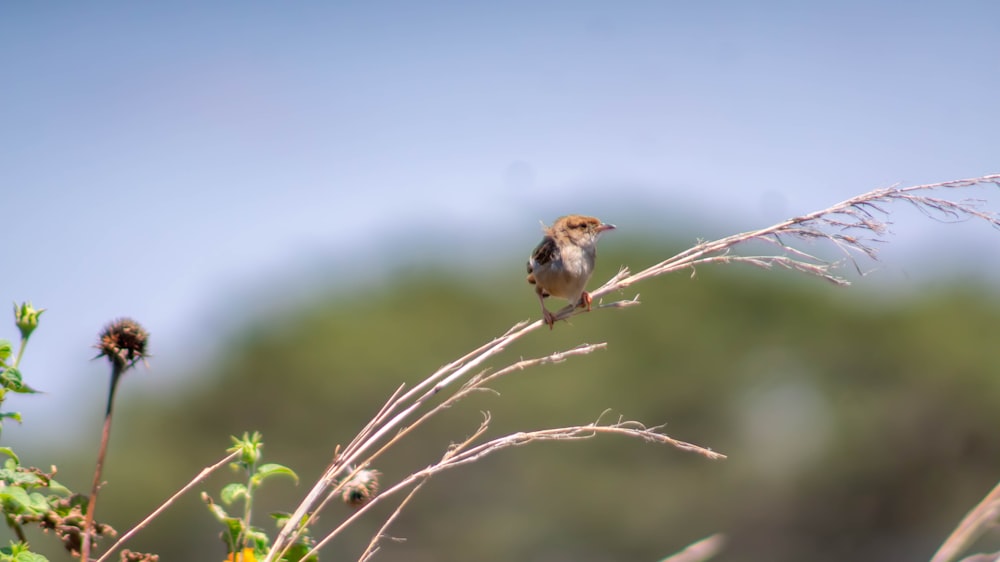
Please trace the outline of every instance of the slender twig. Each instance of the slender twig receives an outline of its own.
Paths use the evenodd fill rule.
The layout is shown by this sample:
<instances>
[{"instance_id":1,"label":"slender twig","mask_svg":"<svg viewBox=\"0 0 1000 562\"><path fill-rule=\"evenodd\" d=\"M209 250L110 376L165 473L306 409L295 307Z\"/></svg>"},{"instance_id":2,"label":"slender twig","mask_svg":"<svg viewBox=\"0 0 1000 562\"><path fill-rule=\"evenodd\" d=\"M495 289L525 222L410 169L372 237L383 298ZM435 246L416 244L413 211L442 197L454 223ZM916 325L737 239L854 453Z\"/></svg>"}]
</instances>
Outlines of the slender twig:
<instances>
[{"instance_id":1,"label":"slender twig","mask_svg":"<svg viewBox=\"0 0 1000 562\"><path fill-rule=\"evenodd\" d=\"M414 473L395 485L379 494L349 517L317 543L312 548L303 558L307 558L311 555L315 555L328 542L374 506L384 501L396 493L416 483L425 481L429 476L427 472L452 457L455 451L466 445L486 431L490 415L486 414L484 420L476 431L461 444L454 445L448 449L439 463L421 471ZM382 528L378 533L381 534Z\"/></svg>"},{"instance_id":2,"label":"slender twig","mask_svg":"<svg viewBox=\"0 0 1000 562\"><path fill-rule=\"evenodd\" d=\"M383 524L373 536L365 550L359 558L359 562L367 562L379 549L379 545L381 541L385 536L386 531L402 512L403 508L412 500L419 491L427 482L428 477L418 481ZM490 417L487 412L478 430L469 437L463 443L449 447L444 456L443 460L450 458L454 452L463 448L472 442L486 431Z\"/></svg>"},{"instance_id":3,"label":"slender twig","mask_svg":"<svg viewBox=\"0 0 1000 562\"><path fill-rule=\"evenodd\" d=\"M385 536L385 533L390 525L398 518L404 508L412 499L428 480L418 482L381 526L379 530L372 538L368 546L359 558L359 562L367 562L378 552L380 543Z\"/></svg>"},{"instance_id":4,"label":"slender twig","mask_svg":"<svg viewBox=\"0 0 1000 562\"><path fill-rule=\"evenodd\" d=\"M178 499L218 469L233 461L240 453L239 451L234 451L214 464L203 469L189 482L171 496L152 512L123 535L113 544L108 549L96 562L105 562L109 557L114 552L128 540L132 538L135 534L144 528L153 520L174 503Z\"/></svg>"},{"instance_id":5,"label":"slender twig","mask_svg":"<svg viewBox=\"0 0 1000 562\"><path fill-rule=\"evenodd\" d=\"M707 263L726 261L737 261L765 267L776 264L820 277L839 285L848 285L848 281L832 272L837 263L821 259L794 248L783 241L785 237L804 239L822 239L832 242L848 260L854 262L856 254L877 260L877 250L874 246L888 231L888 224L877 217L889 215L886 204L904 202L916 207L929 217L946 223L969 218L981 219L1000 230L1000 216L980 209L981 201L973 200L955 202L921 194L928 191L954 189L991 184L1000 188L1000 173L981 177L899 188L895 187L877 189L849 199L825 209L783 221L767 228L741 233L710 242L704 242L630 276L625 269L590 295L596 299L649 278ZM751 258L726 255L733 247L751 241L763 241L774 245L786 255ZM568 308L561 311L560 318L581 313L579 309ZM866 232L873 238L866 238L846 233L855 231Z\"/></svg>"},{"instance_id":6,"label":"slender twig","mask_svg":"<svg viewBox=\"0 0 1000 562\"><path fill-rule=\"evenodd\" d=\"M401 411L384 422L377 429L373 427L366 438L362 440L355 440L356 446L349 450L345 449L321 478L316 483L286 523L275 540L274 545L264 562L274 562L292 543L290 538L297 530L307 514L316 504L323 492L336 481L337 476L350 466L354 465L364 452L374 446L390 432L398 427L422 405L448 385L466 374L489 358L501 352L510 344L540 325L541 320L531 324L519 323L502 337L495 339L463 357L443 367L396 400L386 410L385 415L402 407ZM413 403L403 407L411 399ZM424 393L415 398L420 391Z\"/></svg>"},{"instance_id":7,"label":"slender twig","mask_svg":"<svg viewBox=\"0 0 1000 562\"><path fill-rule=\"evenodd\" d=\"M364 464L370 464L381 454L424 422L440 412L450 407L474 391L483 390L485 384L510 373L538 365L561 362L572 356L588 354L596 350L605 348L607 344L586 344L566 351L554 353L544 357L519 361L488 376L477 375L462 387L456 393L427 412L415 421L402 429L373 455L365 460Z\"/></svg>"},{"instance_id":8,"label":"slender twig","mask_svg":"<svg viewBox=\"0 0 1000 562\"><path fill-rule=\"evenodd\" d=\"M472 392L477 390L481 390L484 384L506 374L533 366L549 363L556 363L564 361L568 357L587 354L595 350L604 348L607 344L587 344L569 350L534 359L520 361L501 370L488 377L474 377L475 383L471 381L461 388L458 392L425 413L416 420L398 431L391 439L376 451L359 463L357 468L334 485L305 521L307 526L327 504L340 493L341 489L364 467L369 465L397 442L433 416L446 409Z\"/></svg>"},{"instance_id":9,"label":"slender twig","mask_svg":"<svg viewBox=\"0 0 1000 562\"><path fill-rule=\"evenodd\" d=\"M721 534L715 534L691 544L683 550L660 561L661 562L701 562L709 559L715 556L721 552L726 542L725 536Z\"/></svg>"},{"instance_id":10,"label":"slender twig","mask_svg":"<svg viewBox=\"0 0 1000 562\"><path fill-rule=\"evenodd\" d=\"M1000 520L1000 482L963 518L963 519L934 555L930 562L950 562L958 559L959 555L970 547L975 541Z\"/></svg>"},{"instance_id":11,"label":"slender twig","mask_svg":"<svg viewBox=\"0 0 1000 562\"><path fill-rule=\"evenodd\" d=\"M370 434L373 428L386 419L387 416L393 411L394 407L398 404L398 400L406 384L402 384L397 389L389 398L379 411L355 437L348 445L346 449L354 449L360 441Z\"/></svg>"},{"instance_id":12,"label":"slender twig","mask_svg":"<svg viewBox=\"0 0 1000 562\"><path fill-rule=\"evenodd\" d=\"M724 455L703 447L674 439L660 432L660 427L647 428L639 422L620 420L613 424L604 425L598 421L587 425L556 428L510 434L473 446L474 440L481 436L488 427L489 415L473 435L461 444L452 446L440 462L413 473L378 495L316 543L305 557L315 554L333 538L371 508L402 490L448 469L476 462L489 455L504 449L542 441L572 441L590 439L598 435L618 435L642 439L651 442L668 444L682 450L694 452L712 460L725 459Z\"/></svg>"}]
</instances>

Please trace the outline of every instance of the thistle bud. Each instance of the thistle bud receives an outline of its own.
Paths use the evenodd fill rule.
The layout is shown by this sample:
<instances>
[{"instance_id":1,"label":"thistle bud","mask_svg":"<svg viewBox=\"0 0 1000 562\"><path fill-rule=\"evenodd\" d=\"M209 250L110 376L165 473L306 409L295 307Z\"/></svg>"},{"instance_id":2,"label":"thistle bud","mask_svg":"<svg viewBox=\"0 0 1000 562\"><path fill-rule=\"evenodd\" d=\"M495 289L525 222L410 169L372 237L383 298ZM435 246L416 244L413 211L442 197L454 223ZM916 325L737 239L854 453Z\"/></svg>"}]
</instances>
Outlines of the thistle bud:
<instances>
[{"instance_id":1,"label":"thistle bud","mask_svg":"<svg viewBox=\"0 0 1000 562\"><path fill-rule=\"evenodd\" d=\"M124 369L132 366L138 361L145 359L148 340L148 333L134 320L127 318L121 318L110 323L101 334L99 343L95 346L100 350L98 357L105 356L118 367Z\"/></svg>"}]
</instances>

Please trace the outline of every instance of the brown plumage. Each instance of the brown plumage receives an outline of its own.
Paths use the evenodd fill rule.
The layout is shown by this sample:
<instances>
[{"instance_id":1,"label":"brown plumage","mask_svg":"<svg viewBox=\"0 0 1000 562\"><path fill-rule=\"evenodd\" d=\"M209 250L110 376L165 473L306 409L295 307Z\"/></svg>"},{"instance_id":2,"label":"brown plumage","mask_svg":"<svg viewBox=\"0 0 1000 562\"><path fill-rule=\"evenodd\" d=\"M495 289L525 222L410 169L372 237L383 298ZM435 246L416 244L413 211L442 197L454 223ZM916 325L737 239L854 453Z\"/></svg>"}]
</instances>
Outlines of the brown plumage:
<instances>
[{"instance_id":1,"label":"brown plumage","mask_svg":"<svg viewBox=\"0 0 1000 562\"><path fill-rule=\"evenodd\" d=\"M534 285L542 309L544 321L552 328L556 318L545 306L543 299L549 296L563 298L590 311L591 299L585 288L593 272L596 256L596 243L601 233L615 228L614 225L602 223L598 218L579 215L569 215L558 218L550 227L544 227L544 237L532 253L527 264L527 282Z\"/></svg>"}]
</instances>

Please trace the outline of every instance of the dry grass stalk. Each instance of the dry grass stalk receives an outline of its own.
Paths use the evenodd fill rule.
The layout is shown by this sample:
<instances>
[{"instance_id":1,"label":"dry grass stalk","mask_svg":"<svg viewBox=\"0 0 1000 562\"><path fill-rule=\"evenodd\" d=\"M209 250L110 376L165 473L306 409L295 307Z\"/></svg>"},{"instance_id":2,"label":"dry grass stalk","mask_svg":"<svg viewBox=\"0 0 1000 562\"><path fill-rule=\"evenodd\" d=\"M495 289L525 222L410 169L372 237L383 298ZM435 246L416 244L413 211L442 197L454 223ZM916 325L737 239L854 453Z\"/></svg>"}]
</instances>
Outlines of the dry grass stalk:
<instances>
[{"instance_id":1,"label":"dry grass stalk","mask_svg":"<svg viewBox=\"0 0 1000 562\"><path fill-rule=\"evenodd\" d=\"M661 562L702 562L715 556L721 552L724 546L726 541L724 536L720 534L715 534L700 540L690 545L681 551L660 561Z\"/></svg>"},{"instance_id":2,"label":"dry grass stalk","mask_svg":"<svg viewBox=\"0 0 1000 562\"><path fill-rule=\"evenodd\" d=\"M861 271L856 258L878 259L875 245L883 240L888 228L886 206L900 201L914 206L930 218L947 222L979 218L1000 229L1000 221L995 214L980 210L981 201L954 201L930 195L936 190L952 190L987 185L1000 186L1000 174L915 186L878 189L815 212L787 220L770 227L700 244L632 275L625 267L590 295L596 300L650 278L711 263L746 263L765 268L780 267L812 275L842 286L850 284L833 270L846 260ZM515 324L506 333L439 369L404 394L402 386L344 449L337 452L329 468L309 492L279 534L265 562L274 562L295 540L294 535L308 513L318 514L329 500L338 494L340 485L385 450L425 420L499 376L536 365L562 360L568 356L589 353L600 346L585 346L533 360L519 362L488 376L472 372L527 334L543 326L542 320ZM471 440L481 436L487 422L469 440L449 450L439 463L416 473L384 491L317 544L318 549L383 498L420 483L440 471L471 462L502 448L543 440L575 440L612 432L647 439L716 458L721 455L671 438L628 421L604 426L598 424L514 434L473 446ZM790 241L827 241L843 255L843 259L833 262L791 246ZM741 256L730 253L734 247L754 241L768 243L775 248L774 254ZM438 393L464 379L454 395L408 423ZM636 298L597 304L593 308L619 308L639 304ZM555 314L559 320L582 312L569 305ZM369 558L388 521L361 558Z\"/></svg>"},{"instance_id":3,"label":"dry grass stalk","mask_svg":"<svg viewBox=\"0 0 1000 562\"><path fill-rule=\"evenodd\" d=\"M187 492L217 470L231 462L239 455L239 452L233 452L215 463L203 469L189 482L165 501L145 518L134 526L114 543L107 550L96 562L105 562L120 547L146 526Z\"/></svg>"},{"instance_id":4,"label":"dry grass stalk","mask_svg":"<svg viewBox=\"0 0 1000 562\"><path fill-rule=\"evenodd\" d=\"M985 498L970 511L946 540L932 558L930 562L951 562L958 559L961 554L970 548L975 541L985 533L1000 524L1000 482L984 497ZM987 555L986 560L998 560L1000 554Z\"/></svg>"},{"instance_id":5,"label":"dry grass stalk","mask_svg":"<svg viewBox=\"0 0 1000 562\"><path fill-rule=\"evenodd\" d=\"M927 195L934 190L951 190L991 184L1000 188L1000 173L976 178L898 188L894 187L878 189L849 199L825 209L787 220L763 229L734 235L710 242L703 242L670 258L632 275L625 268L590 295L596 299L649 278L706 264L741 262L765 268L778 266L816 276L838 285L849 285L848 281L833 271L841 263L828 261L789 245L785 239L829 241L860 272L856 257L863 256L876 261L878 254L875 244L883 242L890 224L883 219L889 215L886 205L902 202L912 205L932 219L949 222L980 218L1000 230L1000 216L980 209L982 201L968 200L957 202ZM742 256L730 254L732 247L759 240L777 248L776 255ZM563 309L561 318L581 311ZM632 300L609 304L612 305L630 304Z\"/></svg>"},{"instance_id":6,"label":"dry grass stalk","mask_svg":"<svg viewBox=\"0 0 1000 562\"><path fill-rule=\"evenodd\" d=\"M620 420L611 424L604 424L599 420L587 425L548 429L510 434L477 444L473 444L487 432L490 416L484 413L484 419L477 431L461 443L452 445L438 463L415 472L379 494L319 541L307 555L315 554L331 540L367 511L382 501L407 488L421 484L432 476L451 468L476 462L489 455L507 448L543 441L572 441L590 439L598 435L618 435L642 439L651 442L671 445L680 449L698 453L710 459L723 459L724 455L692 444L676 440L659 432L660 427L647 428L637 422ZM396 517L402 508L402 503L389 519ZM371 544L362 559L374 548ZM379 535L385 531L384 525Z\"/></svg>"}]
</instances>

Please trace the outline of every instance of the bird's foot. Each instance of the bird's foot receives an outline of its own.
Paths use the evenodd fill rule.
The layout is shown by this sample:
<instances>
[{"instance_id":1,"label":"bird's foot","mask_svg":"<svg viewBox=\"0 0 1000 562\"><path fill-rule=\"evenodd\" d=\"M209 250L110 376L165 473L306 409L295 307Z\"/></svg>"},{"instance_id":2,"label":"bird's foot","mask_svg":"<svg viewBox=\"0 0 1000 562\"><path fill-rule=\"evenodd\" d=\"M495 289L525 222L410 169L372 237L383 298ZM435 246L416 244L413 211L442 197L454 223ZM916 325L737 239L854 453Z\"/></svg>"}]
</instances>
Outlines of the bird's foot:
<instances>
[{"instance_id":1,"label":"bird's foot","mask_svg":"<svg viewBox=\"0 0 1000 562\"><path fill-rule=\"evenodd\" d=\"M551 331L554 327L554 324L556 320L556 316L547 309L543 307L543 321L549 326Z\"/></svg>"},{"instance_id":2,"label":"bird's foot","mask_svg":"<svg viewBox=\"0 0 1000 562\"><path fill-rule=\"evenodd\" d=\"M592 299L588 292L584 291L581 296L579 301L577 305L578 308L585 308L587 312L591 311Z\"/></svg>"}]
</instances>

